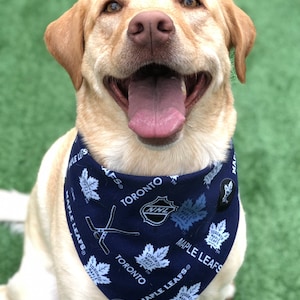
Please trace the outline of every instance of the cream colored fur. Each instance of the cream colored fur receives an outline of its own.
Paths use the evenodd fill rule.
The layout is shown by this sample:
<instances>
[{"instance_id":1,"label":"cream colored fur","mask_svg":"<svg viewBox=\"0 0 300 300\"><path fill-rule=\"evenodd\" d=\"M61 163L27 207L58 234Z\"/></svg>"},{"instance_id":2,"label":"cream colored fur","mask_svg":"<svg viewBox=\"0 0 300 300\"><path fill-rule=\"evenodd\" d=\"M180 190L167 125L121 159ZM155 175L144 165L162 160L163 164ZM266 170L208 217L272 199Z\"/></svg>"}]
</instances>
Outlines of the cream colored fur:
<instances>
[{"instance_id":1,"label":"cream colored fur","mask_svg":"<svg viewBox=\"0 0 300 300\"><path fill-rule=\"evenodd\" d=\"M28 198L29 198L27 194L23 194L16 191L10 191L0 190L1 207L0 212L0 220L6 222L4 221L11 222L24 222L27 212Z\"/></svg>"},{"instance_id":2,"label":"cream colored fur","mask_svg":"<svg viewBox=\"0 0 300 300\"><path fill-rule=\"evenodd\" d=\"M166 0L126 0L121 2L125 4L120 12L108 14L102 12L105 0L80 0L60 18L48 26L45 36L47 46L52 55L62 64L69 74L76 90L78 103L76 127L62 137L52 146L43 159L36 183L31 195L26 224L24 254L19 271L11 278L6 286L0 287L0 300L52 300L59 299L64 300L107 299L97 288L83 269L72 242L65 218L63 191L64 179L71 146L79 129L94 158L107 168L124 173L142 175L169 175L189 173L203 168L218 160L224 160L235 129L236 117L230 83L231 67L229 57L229 49L235 47L235 64L238 77L242 83L245 79L245 59L252 47L255 36L255 29L249 17L230 0L203 0L204 8L186 8L181 5L182 1ZM120 78L125 78L147 63L163 63L180 73L185 75L205 70L211 74L212 82L202 98L195 104L187 116L185 124L175 142L161 146L144 144L128 126L128 119L126 114L112 98L103 83L104 76L108 75ZM161 53L159 57L151 57L136 54L135 46L129 42L126 32L130 20L140 11L163 11L171 18L176 30L165 53ZM203 300L223 300L234 296L233 280L243 261L246 248L246 229L244 212L241 208L240 221L237 236L230 254L224 266L215 278L198 299Z\"/></svg>"}]
</instances>

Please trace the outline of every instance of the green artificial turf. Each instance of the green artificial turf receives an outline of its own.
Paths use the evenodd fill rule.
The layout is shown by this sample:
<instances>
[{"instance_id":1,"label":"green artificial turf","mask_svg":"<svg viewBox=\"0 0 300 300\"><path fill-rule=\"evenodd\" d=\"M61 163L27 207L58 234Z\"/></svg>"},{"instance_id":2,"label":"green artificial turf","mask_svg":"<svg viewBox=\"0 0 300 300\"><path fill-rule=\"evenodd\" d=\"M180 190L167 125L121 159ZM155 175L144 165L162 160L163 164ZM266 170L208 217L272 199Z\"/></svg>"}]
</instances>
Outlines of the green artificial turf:
<instances>
[{"instance_id":1,"label":"green artificial turf","mask_svg":"<svg viewBox=\"0 0 300 300\"><path fill-rule=\"evenodd\" d=\"M236 300L300 300L300 186L299 182L300 172L300 100L299 96L300 26L300 1L289 1L288 5L278 0L238 0L237 3L253 18L258 33L255 47L248 60L247 84L243 86L234 78L233 86L238 114L238 124L234 140L238 159L240 188L243 203L247 213L248 233L248 249L245 263L238 276ZM57 17L74 2L70 0L54 0L48 1L26 0L0 0L0 160L0 189L16 189L23 192L29 192L34 182L42 155L54 140L74 124L75 114L75 103L73 87L66 73L46 52L43 42L43 33L47 24ZM0 283L6 281L17 269L21 257L22 237L18 235L12 235L3 224L0 228Z\"/></svg>"}]
</instances>

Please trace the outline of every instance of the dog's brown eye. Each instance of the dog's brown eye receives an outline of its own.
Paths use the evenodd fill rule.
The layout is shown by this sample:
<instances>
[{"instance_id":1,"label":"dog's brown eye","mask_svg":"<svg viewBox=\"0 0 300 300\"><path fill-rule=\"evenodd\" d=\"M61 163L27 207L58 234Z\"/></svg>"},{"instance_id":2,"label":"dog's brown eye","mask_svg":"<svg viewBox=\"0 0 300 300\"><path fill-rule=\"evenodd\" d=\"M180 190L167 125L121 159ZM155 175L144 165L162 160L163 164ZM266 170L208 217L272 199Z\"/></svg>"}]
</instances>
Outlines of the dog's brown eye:
<instances>
[{"instance_id":1,"label":"dog's brown eye","mask_svg":"<svg viewBox=\"0 0 300 300\"><path fill-rule=\"evenodd\" d=\"M182 0L181 3L182 6L184 7L191 8L195 8L200 6L203 4L198 0Z\"/></svg>"},{"instance_id":2,"label":"dog's brown eye","mask_svg":"<svg viewBox=\"0 0 300 300\"><path fill-rule=\"evenodd\" d=\"M121 11L122 7L118 2L112 1L113 2L109 2L106 6L105 5L104 12L111 13L115 13Z\"/></svg>"}]
</instances>

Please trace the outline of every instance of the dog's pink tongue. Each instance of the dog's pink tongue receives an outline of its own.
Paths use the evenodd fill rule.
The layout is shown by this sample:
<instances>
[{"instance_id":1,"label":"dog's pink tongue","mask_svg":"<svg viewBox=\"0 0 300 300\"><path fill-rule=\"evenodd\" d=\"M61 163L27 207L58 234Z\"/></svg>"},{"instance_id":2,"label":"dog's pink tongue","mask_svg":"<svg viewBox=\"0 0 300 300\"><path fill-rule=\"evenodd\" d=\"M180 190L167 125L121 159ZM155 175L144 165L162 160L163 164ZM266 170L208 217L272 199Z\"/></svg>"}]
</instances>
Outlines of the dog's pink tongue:
<instances>
[{"instance_id":1,"label":"dog's pink tongue","mask_svg":"<svg viewBox=\"0 0 300 300\"><path fill-rule=\"evenodd\" d=\"M165 138L170 137L182 129L185 119L185 104L184 104L186 96L183 90L181 82L179 78L173 77L168 78L151 76L140 80L132 80L129 86L128 97L129 102L128 115L130 120L129 122L129 126L138 136L145 138Z\"/></svg>"}]
</instances>

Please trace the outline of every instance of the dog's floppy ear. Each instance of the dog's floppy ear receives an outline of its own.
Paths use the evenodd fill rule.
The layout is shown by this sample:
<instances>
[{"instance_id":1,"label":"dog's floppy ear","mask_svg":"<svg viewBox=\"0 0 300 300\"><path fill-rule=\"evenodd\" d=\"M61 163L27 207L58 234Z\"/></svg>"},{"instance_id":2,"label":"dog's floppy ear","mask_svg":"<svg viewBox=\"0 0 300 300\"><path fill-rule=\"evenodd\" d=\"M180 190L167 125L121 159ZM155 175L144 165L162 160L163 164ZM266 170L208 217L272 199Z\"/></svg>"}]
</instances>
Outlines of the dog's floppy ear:
<instances>
[{"instance_id":1,"label":"dog's floppy ear","mask_svg":"<svg viewBox=\"0 0 300 300\"><path fill-rule=\"evenodd\" d=\"M244 83L246 78L246 58L253 46L255 39L256 35L256 31L253 23L249 16L238 7L231 1L224 1L225 13L224 12L226 22L228 27L230 36L228 48L235 48L235 67L238 78L240 82Z\"/></svg>"},{"instance_id":2,"label":"dog's floppy ear","mask_svg":"<svg viewBox=\"0 0 300 300\"><path fill-rule=\"evenodd\" d=\"M66 70L69 74L76 90L80 88L83 78L81 72L81 67L84 48L84 40L83 31L85 12L84 8L78 1L73 7L66 12L59 18L55 21L49 24L46 30L44 38L48 50L53 56Z\"/></svg>"}]
</instances>

